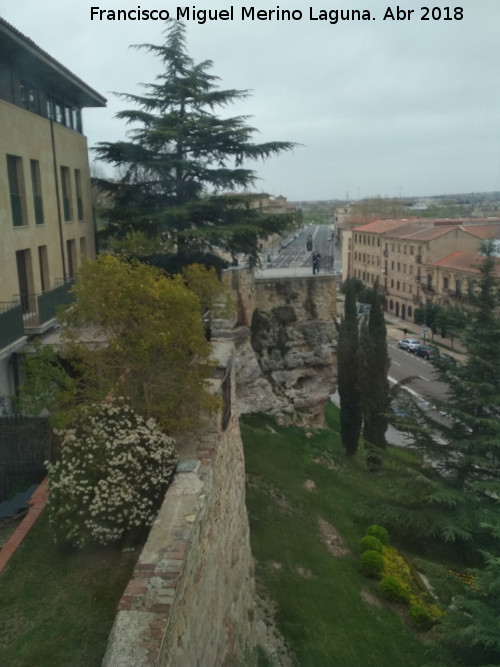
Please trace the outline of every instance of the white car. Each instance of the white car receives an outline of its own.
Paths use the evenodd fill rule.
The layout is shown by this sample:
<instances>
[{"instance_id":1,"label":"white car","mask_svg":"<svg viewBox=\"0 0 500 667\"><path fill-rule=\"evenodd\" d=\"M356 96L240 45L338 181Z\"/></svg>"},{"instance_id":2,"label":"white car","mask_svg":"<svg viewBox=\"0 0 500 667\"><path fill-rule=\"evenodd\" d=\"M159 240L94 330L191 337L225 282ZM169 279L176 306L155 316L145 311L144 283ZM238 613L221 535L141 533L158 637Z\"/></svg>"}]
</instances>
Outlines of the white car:
<instances>
[{"instance_id":1,"label":"white car","mask_svg":"<svg viewBox=\"0 0 500 667\"><path fill-rule=\"evenodd\" d=\"M397 343L399 348L410 352L414 352L420 346L420 342L418 339L408 338L404 338Z\"/></svg>"}]
</instances>

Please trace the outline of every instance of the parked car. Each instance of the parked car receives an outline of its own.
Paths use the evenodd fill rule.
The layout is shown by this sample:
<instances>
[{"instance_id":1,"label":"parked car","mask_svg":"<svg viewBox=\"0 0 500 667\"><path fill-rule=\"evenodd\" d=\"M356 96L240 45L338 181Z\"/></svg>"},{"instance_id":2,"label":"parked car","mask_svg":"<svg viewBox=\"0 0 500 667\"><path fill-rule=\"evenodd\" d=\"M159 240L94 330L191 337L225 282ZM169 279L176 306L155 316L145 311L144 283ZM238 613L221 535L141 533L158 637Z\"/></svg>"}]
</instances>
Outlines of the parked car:
<instances>
[{"instance_id":1,"label":"parked car","mask_svg":"<svg viewBox=\"0 0 500 667\"><path fill-rule=\"evenodd\" d=\"M439 353L436 348L428 345L424 345L420 344L415 350L416 355L424 358L430 360L438 357Z\"/></svg>"},{"instance_id":2,"label":"parked car","mask_svg":"<svg viewBox=\"0 0 500 667\"><path fill-rule=\"evenodd\" d=\"M455 366L457 365L457 361L456 358L451 355L447 353L440 353L440 359L446 363L450 365Z\"/></svg>"},{"instance_id":3,"label":"parked car","mask_svg":"<svg viewBox=\"0 0 500 667\"><path fill-rule=\"evenodd\" d=\"M420 343L418 339L408 338L407 338L400 340L398 343L398 347L401 349L411 352L415 352L416 348L420 346Z\"/></svg>"}]
</instances>

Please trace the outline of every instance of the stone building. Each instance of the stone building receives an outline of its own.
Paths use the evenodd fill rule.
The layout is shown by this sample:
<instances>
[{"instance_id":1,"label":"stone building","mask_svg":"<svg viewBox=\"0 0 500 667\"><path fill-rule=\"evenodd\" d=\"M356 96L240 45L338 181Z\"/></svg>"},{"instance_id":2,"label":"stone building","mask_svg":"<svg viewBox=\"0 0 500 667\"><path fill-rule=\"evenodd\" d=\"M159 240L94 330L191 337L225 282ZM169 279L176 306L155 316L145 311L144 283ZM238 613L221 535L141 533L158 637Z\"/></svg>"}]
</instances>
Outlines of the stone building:
<instances>
[{"instance_id":1,"label":"stone building","mask_svg":"<svg viewBox=\"0 0 500 667\"><path fill-rule=\"evenodd\" d=\"M500 231L500 220L463 220L399 219L395 220L379 220L353 228L346 251L349 255L347 268L343 277L355 277L368 287L373 287L378 280L379 288L385 295L388 312L404 319L413 317L415 309L430 299L443 304L450 296L448 281L444 278L439 261L457 251L461 251L471 257L477 257L482 240L497 237ZM459 292L461 283L458 277Z\"/></svg>"},{"instance_id":2,"label":"stone building","mask_svg":"<svg viewBox=\"0 0 500 667\"><path fill-rule=\"evenodd\" d=\"M67 300L70 282L83 257L95 257L95 246L87 142L82 125L82 108L105 106L106 100L22 33L0 18L0 227L2 235L0 247L0 398L12 395L16 386L16 352L29 336L40 335L54 325L56 307Z\"/></svg>"}]
</instances>

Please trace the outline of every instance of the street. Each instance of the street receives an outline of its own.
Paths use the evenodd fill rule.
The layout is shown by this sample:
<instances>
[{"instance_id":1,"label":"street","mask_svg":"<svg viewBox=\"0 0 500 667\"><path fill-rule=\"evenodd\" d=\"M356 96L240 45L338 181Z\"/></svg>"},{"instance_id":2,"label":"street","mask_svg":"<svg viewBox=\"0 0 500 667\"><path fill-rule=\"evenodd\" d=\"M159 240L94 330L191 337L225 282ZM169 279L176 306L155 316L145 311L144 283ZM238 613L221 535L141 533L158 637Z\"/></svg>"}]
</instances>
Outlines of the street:
<instances>
[{"instance_id":1,"label":"street","mask_svg":"<svg viewBox=\"0 0 500 667\"><path fill-rule=\"evenodd\" d=\"M331 225L309 225L290 235L268 250L263 262L265 268L287 268L310 267L312 273L312 252L318 250L321 256L320 263L320 272L341 273L341 253L339 247L335 247ZM312 236L312 250L307 250L308 236ZM328 240L331 235L332 239Z\"/></svg>"}]
</instances>

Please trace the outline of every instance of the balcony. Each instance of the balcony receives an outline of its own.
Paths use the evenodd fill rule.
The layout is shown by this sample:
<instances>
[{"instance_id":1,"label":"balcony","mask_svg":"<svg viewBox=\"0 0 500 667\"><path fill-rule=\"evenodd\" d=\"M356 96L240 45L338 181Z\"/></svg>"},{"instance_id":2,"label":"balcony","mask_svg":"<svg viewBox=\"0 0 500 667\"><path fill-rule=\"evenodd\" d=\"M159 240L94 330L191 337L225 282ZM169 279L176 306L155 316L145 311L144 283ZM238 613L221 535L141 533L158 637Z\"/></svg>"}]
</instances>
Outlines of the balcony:
<instances>
[{"instance_id":1,"label":"balcony","mask_svg":"<svg viewBox=\"0 0 500 667\"><path fill-rule=\"evenodd\" d=\"M22 318L25 334L30 335L43 333L53 326L56 319L58 306L69 305L74 299L70 291L74 281L70 280L61 284L53 289L37 295L32 295L28 294L20 296L20 307L22 311Z\"/></svg>"},{"instance_id":2,"label":"balcony","mask_svg":"<svg viewBox=\"0 0 500 667\"><path fill-rule=\"evenodd\" d=\"M13 345L16 341L20 340L24 341L23 313L20 302L0 302L0 357L1 351Z\"/></svg>"}]
</instances>

